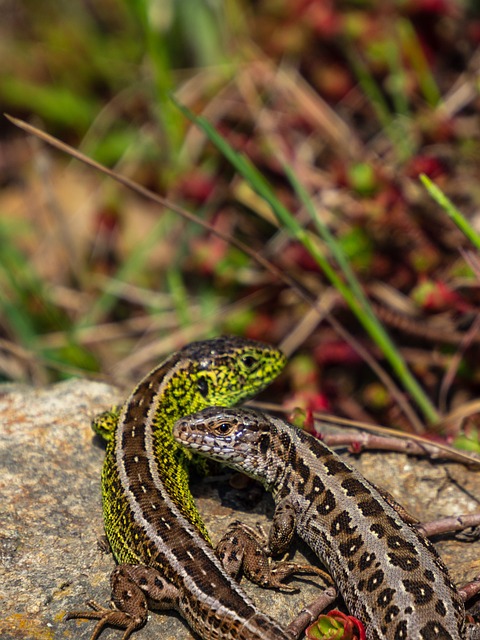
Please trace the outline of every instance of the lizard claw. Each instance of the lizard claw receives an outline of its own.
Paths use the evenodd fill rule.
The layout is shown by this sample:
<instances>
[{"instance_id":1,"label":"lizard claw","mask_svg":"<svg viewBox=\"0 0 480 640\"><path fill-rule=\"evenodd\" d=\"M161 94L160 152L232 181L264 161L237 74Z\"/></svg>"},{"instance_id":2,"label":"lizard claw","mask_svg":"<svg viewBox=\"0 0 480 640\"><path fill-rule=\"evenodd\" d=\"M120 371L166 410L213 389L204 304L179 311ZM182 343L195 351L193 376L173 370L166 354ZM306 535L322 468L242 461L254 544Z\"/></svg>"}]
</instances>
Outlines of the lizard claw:
<instances>
[{"instance_id":1,"label":"lizard claw","mask_svg":"<svg viewBox=\"0 0 480 640\"><path fill-rule=\"evenodd\" d=\"M94 611L72 611L67 613L64 617L64 621L81 618L86 619L96 619L98 621L89 640L97 640L104 628L108 625L125 629L124 633L121 640L128 640L131 634L142 626L146 621L139 616L132 617L130 614L114 609L105 607L90 599L86 604L91 607Z\"/></svg>"}]
</instances>

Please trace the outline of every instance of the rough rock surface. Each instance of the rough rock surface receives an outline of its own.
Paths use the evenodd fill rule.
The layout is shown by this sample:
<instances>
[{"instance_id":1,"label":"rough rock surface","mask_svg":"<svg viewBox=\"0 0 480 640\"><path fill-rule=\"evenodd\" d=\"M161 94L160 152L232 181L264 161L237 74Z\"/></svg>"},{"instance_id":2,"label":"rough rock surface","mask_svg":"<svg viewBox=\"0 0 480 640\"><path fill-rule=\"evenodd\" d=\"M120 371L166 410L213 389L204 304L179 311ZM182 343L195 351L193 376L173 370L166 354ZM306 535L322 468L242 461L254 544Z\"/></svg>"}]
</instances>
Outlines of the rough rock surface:
<instances>
[{"instance_id":1,"label":"rough rock surface","mask_svg":"<svg viewBox=\"0 0 480 640\"><path fill-rule=\"evenodd\" d=\"M112 556L100 550L98 544L103 534L99 478L104 453L102 445L91 434L90 421L94 415L122 400L117 389L102 384L85 381L71 381L42 389L3 385L0 397L0 480L2 498L0 504L0 637L4 640L89 639L94 625L91 621L61 621L67 611L84 608L85 601L91 597L103 605L109 603L109 574L114 565ZM480 511L480 475L457 464L433 463L396 454L370 454L352 460L368 478L385 488L414 515L424 521L448 515ZM193 488L201 512L215 540L237 516L251 524L266 522L273 510L269 496L259 497L260 493L253 484L247 492L231 488L225 476L197 483ZM298 610L318 593L313 580L296 581L301 591L293 595L261 590L244 582L244 587L260 607L284 623L290 621ZM460 584L480 573L480 542L470 543L449 539L438 543L439 550L450 568L454 581ZM147 625L133 636L137 640L160 637L164 640L191 638L188 628L175 613L152 614ZM101 636L102 640L119 639L122 631L108 628Z\"/></svg>"}]
</instances>

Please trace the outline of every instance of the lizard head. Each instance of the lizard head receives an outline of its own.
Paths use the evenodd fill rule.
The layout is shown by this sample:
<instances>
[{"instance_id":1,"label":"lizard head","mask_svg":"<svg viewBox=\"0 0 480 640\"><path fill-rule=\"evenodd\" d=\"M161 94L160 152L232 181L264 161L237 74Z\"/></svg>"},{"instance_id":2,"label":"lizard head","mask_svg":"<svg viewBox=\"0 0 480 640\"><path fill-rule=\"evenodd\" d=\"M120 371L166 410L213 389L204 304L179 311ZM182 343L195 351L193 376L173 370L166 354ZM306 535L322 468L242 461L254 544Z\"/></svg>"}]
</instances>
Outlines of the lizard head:
<instances>
[{"instance_id":1,"label":"lizard head","mask_svg":"<svg viewBox=\"0 0 480 640\"><path fill-rule=\"evenodd\" d=\"M252 410L244 409L232 409L220 407L209 407L199 412L180 419L174 425L173 434L177 441L184 446L250 475L256 475L260 466L265 465L268 458L267 454L270 447L270 437L265 416Z\"/></svg>"},{"instance_id":2,"label":"lizard head","mask_svg":"<svg viewBox=\"0 0 480 640\"><path fill-rule=\"evenodd\" d=\"M271 345L234 336L224 336L215 339L192 343L180 352L190 364L189 377L196 387L198 399L195 409L210 405L232 405L248 399L262 390L278 375L285 365L286 359L283 353Z\"/></svg>"}]
</instances>

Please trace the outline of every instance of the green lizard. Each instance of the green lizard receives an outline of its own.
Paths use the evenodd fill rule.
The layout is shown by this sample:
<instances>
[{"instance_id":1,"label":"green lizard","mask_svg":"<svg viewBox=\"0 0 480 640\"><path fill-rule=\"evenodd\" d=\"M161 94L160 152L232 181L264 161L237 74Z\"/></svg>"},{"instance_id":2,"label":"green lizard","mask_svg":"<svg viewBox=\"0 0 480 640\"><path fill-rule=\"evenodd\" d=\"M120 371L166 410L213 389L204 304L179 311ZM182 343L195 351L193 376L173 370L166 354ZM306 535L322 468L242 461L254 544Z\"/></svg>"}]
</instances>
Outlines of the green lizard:
<instances>
[{"instance_id":1,"label":"green lizard","mask_svg":"<svg viewBox=\"0 0 480 640\"><path fill-rule=\"evenodd\" d=\"M93 611L68 613L67 618L98 619L91 640L95 640L107 624L125 628L123 640L146 622L148 608L176 608L204 640L228 639L235 640L293 640L291 631L281 629L277 623L257 610L213 553L205 527L188 488L187 464L192 454L183 450L173 439L172 427L177 418L215 403L230 405L250 397L265 387L281 370L285 363L285 356L274 347L234 337L194 343L175 353L147 375L134 390L120 411L109 412L95 423L95 430L108 440L102 476L103 508L106 534L118 565L111 575L113 610L90 602ZM278 586L279 580L295 572L314 573L319 571L290 563L279 563L272 571L271 585Z\"/></svg>"},{"instance_id":2,"label":"green lizard","mask_svg":"<svg viewBox=\"0 0 480 640\"><path fill-rule=\"evenodd\" d=\"M286 362L285 356L273 347L240 338L228 337L191 344L170 356L146 376L133 392L119 415L124 435L129 425L147 418L152 424L155 442L153 453L157 461L160 476L168 494L184 516L197 527L205 539L209 540L208 533L190 492L188 480L188 464L192 459L192 453L179 445L173 438L172 427L177 418L214 404L230 406L251 397L267 386L282 370ZM143 552L133 551L137 544L131 537L129 522L124 527L119 520L125 511L118 506L126 501L122 488L117 481L117 464L115 460L116 422L115 412L104 414L104 419L94 421L93 428L100 434L110 433L102 475L103 504L106 533L113 552L118 562L138 562Z\"/></svg>"}]
</instances>

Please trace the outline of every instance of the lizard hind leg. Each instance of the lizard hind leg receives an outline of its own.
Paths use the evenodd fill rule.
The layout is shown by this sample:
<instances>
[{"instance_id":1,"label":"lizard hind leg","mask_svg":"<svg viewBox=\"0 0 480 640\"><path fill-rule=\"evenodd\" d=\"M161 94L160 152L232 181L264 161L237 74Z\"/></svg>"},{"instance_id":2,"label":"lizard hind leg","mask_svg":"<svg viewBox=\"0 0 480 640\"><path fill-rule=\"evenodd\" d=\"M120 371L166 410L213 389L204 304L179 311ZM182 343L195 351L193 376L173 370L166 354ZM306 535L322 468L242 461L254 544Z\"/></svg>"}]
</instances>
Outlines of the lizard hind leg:
<instances>
[{"instance_id":1,"label":"lizard hind leg","mask_svg":"<svg viewBox=\"0 0 480 640\"><path fill-rule=\"evenodd\" d=\"M139 629L146 623L148 616L148 608L155 609L176 609L178 602L178 589L163 578L156 569L140 565L120 564L113 570L110 580L111 584L113 608L106 608L92 601L87 602L93 611L73 611L66 614L65 620L80 618L99 620L89 640L96 640L106 626L114 626L125 630L121 640L127 640L133 632Z\"/></svg>"},{"instance_id":2,"label":"lizard hind leg","mask_svg":"<svg viewBox=\"0 0 480 640\"><path fill-rule=\"evenodd\" d=\"M142 627L146 620L140 622L126 613L112 608L106 608L91 600L86 602L92 609L92 611L71 611L64 616L65 621L73 619L96 619L98 621L89 640L97 640L105 627L110 626L121 628L126 630L121 640L127 640L133 632Z\"/></svg>"}]
</instances>

